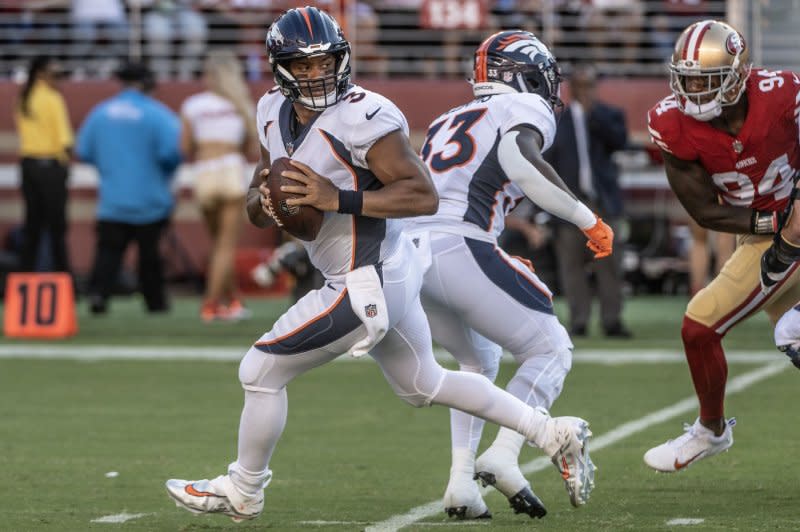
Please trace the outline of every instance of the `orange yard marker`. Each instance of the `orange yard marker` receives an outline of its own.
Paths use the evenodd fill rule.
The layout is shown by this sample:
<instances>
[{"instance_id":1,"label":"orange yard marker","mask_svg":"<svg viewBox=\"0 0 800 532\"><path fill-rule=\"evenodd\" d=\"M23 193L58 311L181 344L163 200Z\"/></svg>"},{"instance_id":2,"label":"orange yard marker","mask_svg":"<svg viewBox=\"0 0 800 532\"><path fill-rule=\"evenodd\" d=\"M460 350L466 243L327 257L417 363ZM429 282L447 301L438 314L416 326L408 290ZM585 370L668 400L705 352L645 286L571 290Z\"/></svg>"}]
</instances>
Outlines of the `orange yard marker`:
<instances>
[{"instance_id":1,"label":"orange yard marker","mask_svg":"<svg viewBox=\"0 0 800 532\"><path fill-rule=\"evenodd\" d=\"M6 284L4 310L4 333L5 337L54 339L68 337L77 333L77 321L73 285L70 275L66 273L17 273L8 275Z\"/></svg>"}]
</instances>

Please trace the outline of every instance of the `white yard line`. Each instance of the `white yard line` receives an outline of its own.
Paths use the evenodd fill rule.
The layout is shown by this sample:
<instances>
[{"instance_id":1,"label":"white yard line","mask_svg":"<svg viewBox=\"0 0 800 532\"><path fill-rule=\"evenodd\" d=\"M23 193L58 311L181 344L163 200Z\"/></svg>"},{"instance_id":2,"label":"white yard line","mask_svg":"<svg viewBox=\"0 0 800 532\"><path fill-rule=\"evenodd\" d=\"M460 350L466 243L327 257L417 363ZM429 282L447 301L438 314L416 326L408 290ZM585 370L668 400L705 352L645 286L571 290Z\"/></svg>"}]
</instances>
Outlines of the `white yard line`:
<instances>
[{"instance_id":1,"label":"white yard line","mask_svg":"<svg viewBox=\"0 0 800 532\"><path fill-rule=\"evenodd\" d=\"M603 434L594 438L591 442L591 452L597 452L651 426L674 418L697 409L697 400L693 395L674 404L646 415L638 419L622 424ZM413 508L404 514L395 516L366 528L364 532L394 532L411 525L423 519L442 513L443 501L438 500ZM728 396L739 392L756 383L778 374L789 366L788 360L771 363L748 372L730 380L727 385L727 392ZM550 460L546 457L541 457L521 466L521 470L526 475L552 467ZM486 494L491 488L483 488L482 493Z\"/></svg>"},{"instance_id":2,"label":"white yard line","mask_svg":"<svg viewBox=\"0 0 800 532\"><path fill-rule=\"evenodd\" d=\"M94 519L89 522L96 523L124 523L128 521L140 518L152 514L148 513L131 514L125 513L109 515Z\"/></svg>"},{"instance_id":3,"label":"white yard line","mask_svg":"<svg viewBox=\"0 0 800 532\"><path fill-rule=\"evenodd\" d=\"M106 345L90 346L39 344L0 344L0 359L11 358L38 359L58 359L92 361L113 360L188 360L239 361L247 351L247 345L241 348L219 347L171 347L157 346L127 347ZM578 363L593 363L609 365L635 364L685 363L685 356L681 353L665 350L644 350L622 351L583 349L573 355L574 361ZM767 351L727 351L726 356L729 363L764 363L783 359L784 355L775 350ZM435 350L437 360L451 361L452 357L443 350ZM368 361L368 357L357 359L343 355L336 361ZM506 354L503 361L512 361L510 355Z\"/></svg>"},{"instance_id":4,"label":"white yard line","mask_svg":"<svg viewBox=\"0 0 800 532\"><path fill-rule=\"evenodd\" d=\"M479 526L490 526L491 522L487 520L478 521L474 520L455 520L451 521L431 523L418 523L417 526L438 527L449 527L468 526L472 527ZM370 522L358 521L338 521L316 520L300 521L297 523L301 525L320 527L331 526L354 526L367 525L371 524Z\"/></svg>"},{"instance_id":5,"label":"white yard line","mask_svg":"<svg viewBox=\"0 0 800 532\"><path fill-rule=\"evenodd\" d=\"M687 526L692 525L701 524L706 520L702 518L676 518L668 521L666 523L667 526Z\"/></svg>"}]
</instances>

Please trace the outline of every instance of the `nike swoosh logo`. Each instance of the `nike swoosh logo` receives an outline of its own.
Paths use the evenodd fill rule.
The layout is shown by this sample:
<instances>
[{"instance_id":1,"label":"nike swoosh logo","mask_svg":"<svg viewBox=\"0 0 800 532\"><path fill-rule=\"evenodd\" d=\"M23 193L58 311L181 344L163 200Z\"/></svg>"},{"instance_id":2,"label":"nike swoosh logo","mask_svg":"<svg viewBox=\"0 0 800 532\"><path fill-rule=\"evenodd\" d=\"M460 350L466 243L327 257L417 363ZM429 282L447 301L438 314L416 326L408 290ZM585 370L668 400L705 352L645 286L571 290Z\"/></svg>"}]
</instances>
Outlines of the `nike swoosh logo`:
<instances>
[{"instance_id":1,"label":"nike swoosh logo","mask_svg":"<svg viewBox=\"0 0 800 532\"><path fill-rule=\"evenodd\" d=\"M703 452L704 451L701 451L691 458L685 462L682 463L676 458L673 465L674 465L676 471L681 469L689 465L690 464L700 456Z\"/></svg>"},{"instance_id":2,"label":"nike swoosh logo","mask_svg":"<svg viewBox=\"0 0 800 532\"><path fill-rule=\"evenodd\" d=\"M380 111L381 107L380 107L371 113L366 113L365 115L367 120L370 120Z\"/></svg>"},{"instance_id":3,"label":"nike swoosh logo","mask_svg":"<svg viewBox=\"0 0 800 532\"><path fill-rule=\"evenodd\" d=\"M199 491L194 488L193 484L188 484L185 488L186 493L193 496L202 497L206 497L219 496L211 492Z\"/></svg>"}]
</instances>

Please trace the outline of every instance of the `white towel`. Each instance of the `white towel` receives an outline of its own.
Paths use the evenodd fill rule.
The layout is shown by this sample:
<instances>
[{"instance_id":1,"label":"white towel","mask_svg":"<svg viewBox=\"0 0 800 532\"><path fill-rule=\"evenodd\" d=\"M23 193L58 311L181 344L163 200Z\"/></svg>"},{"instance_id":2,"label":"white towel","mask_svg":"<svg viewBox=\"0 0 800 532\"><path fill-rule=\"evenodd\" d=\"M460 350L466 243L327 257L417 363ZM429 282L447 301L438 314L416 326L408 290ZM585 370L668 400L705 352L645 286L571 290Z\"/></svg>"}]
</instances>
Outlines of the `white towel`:
<instances>
[{"instance_id":1,"label":"white towel","mask_svg":"<svg viewBox=\"0 0 800 532\"><path fill-rule=\"evenodd\" d=\"M367 336L355 343L348 351L351 356L358 358L366 354L382 340L388 330L388 311L380 279L374 266L370 265L356 269L346 274L345 282L349 295L352 309L366 327Z\"/></svg>"}]
</instances>

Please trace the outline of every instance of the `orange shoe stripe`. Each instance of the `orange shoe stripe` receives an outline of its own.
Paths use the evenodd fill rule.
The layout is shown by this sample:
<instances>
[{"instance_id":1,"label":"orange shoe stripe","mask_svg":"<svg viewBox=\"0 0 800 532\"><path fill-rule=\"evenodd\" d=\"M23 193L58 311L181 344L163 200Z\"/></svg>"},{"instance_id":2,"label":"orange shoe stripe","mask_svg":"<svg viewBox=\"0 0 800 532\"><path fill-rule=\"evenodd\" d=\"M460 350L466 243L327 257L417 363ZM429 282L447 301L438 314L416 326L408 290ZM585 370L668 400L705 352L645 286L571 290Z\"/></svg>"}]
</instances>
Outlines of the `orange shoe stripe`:
<instances>
[{"instance_id":1,"label":"orange shoe stripe","mask_svg":"<svg viewBox=\"0 0 800 532\"><path fill-rule=\"evenodd\" d=\"M206 497L217 496L219 495L209 492L203 491L199 491L194 488L193 484L188 484L185 488L186 493L193 496L202 497Z\"/></svg>"},{"instance_id":2,"label":"orange shoe stripe","mask_svg":"<svg viewBox=\"0 0 800 532\"><path fill-rule=\"evenodd\" d=\"M689 465L690 464L700 456L703 452L704 451L701 451L691 458L685 462L682 463L676 458L673 465L674 465L676 471L681 469Z\"/></svg>"}]
</instances>

